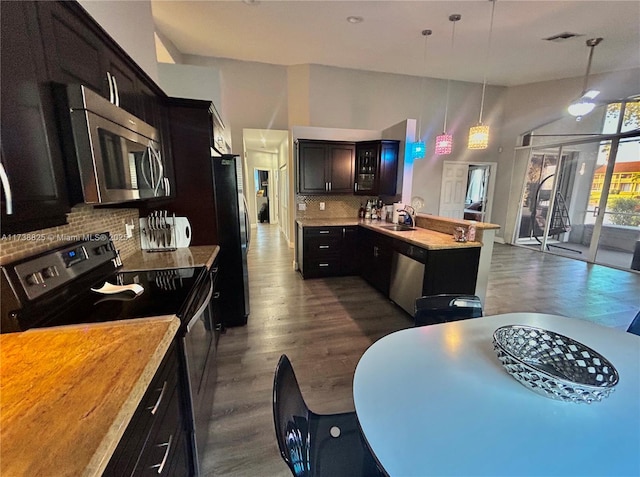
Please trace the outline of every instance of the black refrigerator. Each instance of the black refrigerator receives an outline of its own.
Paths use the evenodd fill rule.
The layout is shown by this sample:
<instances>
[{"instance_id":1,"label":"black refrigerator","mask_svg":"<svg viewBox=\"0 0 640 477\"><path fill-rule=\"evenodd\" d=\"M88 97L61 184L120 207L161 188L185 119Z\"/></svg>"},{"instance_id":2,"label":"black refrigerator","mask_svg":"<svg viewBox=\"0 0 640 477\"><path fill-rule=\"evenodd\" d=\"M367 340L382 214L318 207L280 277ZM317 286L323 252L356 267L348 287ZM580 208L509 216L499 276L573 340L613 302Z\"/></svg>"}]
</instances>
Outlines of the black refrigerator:
<instances>
[{"instance_id":1,"label":"black refrigerator","mask_svg":"<svg viewBox=\"0 0 640 477\"><path fill-rule=\"evenodd\" d=\"M250 244L250 224L247 204L243 189L242 170L242 164L239 156L231 154L223 154L218 157L211 157L214 189L219 251L219 279L220 303L224 326L229 327L246 325L249 313L249 299L247 255Z\"/></svg>"}]
</instances>

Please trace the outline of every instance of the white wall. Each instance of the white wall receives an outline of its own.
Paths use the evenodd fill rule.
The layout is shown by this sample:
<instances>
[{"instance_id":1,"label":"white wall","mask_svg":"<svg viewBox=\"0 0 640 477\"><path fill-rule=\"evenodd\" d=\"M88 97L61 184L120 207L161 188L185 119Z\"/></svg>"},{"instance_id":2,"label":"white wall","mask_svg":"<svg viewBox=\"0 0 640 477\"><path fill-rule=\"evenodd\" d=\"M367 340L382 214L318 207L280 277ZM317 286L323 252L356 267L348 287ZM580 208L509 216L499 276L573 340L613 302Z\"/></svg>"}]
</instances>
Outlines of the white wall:
<instances>
[{"instance_id":1,"label":"white wall","mask_svg":"<svg viewBox=\"0 0 640 477\"><path fill-rule=\"evenodd\" d=\"M185 62L192 65L211 66L220 71L221 103L223 105L225 126L231 130L232 144L237 145L243 144L242 135L242 130L246 128L253 129L275 129L288 130L288 109L287 68L280 66L261 63L239 61L226 59L195 56L185 56Z\"/></svg>"},{"instance_id":2,"label":"white wall","mask_svg":"<svg viewBox=\"0 0 640 477\"><path fill-rule=\"evenodd\" d=\"M158 76L154 35L155 25L153 20L150 0L121 0L117 2L88 0L78 0L81 5L96 21L129 55L154 81L158 82Z\"/></svg>"},{"instance_id":3,"label":"white wall","mask_svg":"<svg viewBox=\"0 0 640 477\"><path fill-rule=\"evenodd\" d=\"M164 63L158 63L159 84L166 94L173 97L177 97L212 101L221 114L221 100L220 73L215 67L210 67Z\"/></svg>"}]
</instances>

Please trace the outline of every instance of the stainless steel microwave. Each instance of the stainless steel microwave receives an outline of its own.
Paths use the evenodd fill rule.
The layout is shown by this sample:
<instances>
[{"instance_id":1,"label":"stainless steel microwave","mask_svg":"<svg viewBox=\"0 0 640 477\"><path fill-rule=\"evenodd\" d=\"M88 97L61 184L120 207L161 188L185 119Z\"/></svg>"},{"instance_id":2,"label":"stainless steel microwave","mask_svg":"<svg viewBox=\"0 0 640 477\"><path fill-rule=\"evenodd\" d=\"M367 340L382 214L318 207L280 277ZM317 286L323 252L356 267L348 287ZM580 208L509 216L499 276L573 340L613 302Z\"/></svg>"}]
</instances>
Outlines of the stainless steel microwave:
<instances>
[{"instance_id":1,"label":"stainless steel microwave","mask_svg":"<svg viewBox=\"0 0 640 477\"><path fill-rule=\"evenodd\" d=\"M78 85L70 85L66 89L73 139L84 202L91 204L108 204L166 196L170 195L170 186L160 148L160 138L157 130L148 124L84 86Z\"/></svg>"}]
</instances>

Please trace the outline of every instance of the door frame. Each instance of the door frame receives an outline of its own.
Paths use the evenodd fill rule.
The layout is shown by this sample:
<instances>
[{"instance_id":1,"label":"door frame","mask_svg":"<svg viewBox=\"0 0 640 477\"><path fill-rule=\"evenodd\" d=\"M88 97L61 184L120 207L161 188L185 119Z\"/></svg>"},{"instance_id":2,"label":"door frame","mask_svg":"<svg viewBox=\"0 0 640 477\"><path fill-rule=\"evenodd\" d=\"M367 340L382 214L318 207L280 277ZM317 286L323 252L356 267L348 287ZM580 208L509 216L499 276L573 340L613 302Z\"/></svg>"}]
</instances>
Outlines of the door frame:
<instances>
[{"instance_id":1,"label":"door frame","mask_svg":"<svg viewBox=\"0 0 640 477\"><path fill-rule=\"evenodd\" d=\"M443 162L442 175L442 180L444 180L446 167L450 164L455 165L467 165L467 178L468 176L468 171L470 166L489 166L488 173L489 173L486 195L486 203L484 217L484 221L490 221L492 212L494 197L498 163L497 162L475 161L445 161ZM440 201L438 210L440 215L440 210L442 199L442 189L441 187ZM468 187L468 179L467 183L466 187Z\"/></svg>"}]
</instances>

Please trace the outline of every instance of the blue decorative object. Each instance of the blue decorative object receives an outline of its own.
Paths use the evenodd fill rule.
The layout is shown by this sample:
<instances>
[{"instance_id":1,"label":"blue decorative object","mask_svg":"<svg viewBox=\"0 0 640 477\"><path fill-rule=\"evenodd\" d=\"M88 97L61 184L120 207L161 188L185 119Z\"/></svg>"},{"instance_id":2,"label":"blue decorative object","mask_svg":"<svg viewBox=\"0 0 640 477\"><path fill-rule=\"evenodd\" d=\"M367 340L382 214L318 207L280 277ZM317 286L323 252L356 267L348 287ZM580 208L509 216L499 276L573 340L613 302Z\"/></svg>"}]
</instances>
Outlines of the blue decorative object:
<instances>
[{"instance_id":1,"label":"blue decorative object","mask_svg":"<svg viewBox=\"0 0 640 477\"><path fill-rule=\"evenodd\" d=\"M413 142L411 145L411 154L413 159L421 159L425 157L425 152L426 150L425 143L420 141L416 141L418 142Z\"/></svg>"}]
</instances>

